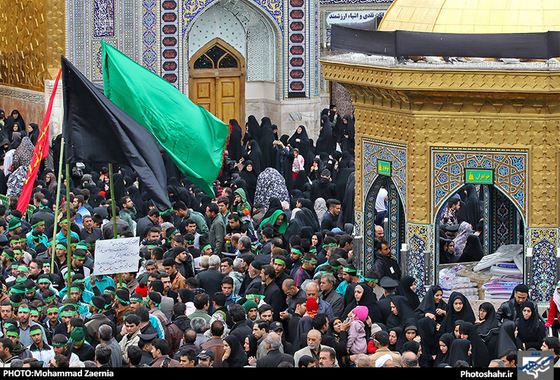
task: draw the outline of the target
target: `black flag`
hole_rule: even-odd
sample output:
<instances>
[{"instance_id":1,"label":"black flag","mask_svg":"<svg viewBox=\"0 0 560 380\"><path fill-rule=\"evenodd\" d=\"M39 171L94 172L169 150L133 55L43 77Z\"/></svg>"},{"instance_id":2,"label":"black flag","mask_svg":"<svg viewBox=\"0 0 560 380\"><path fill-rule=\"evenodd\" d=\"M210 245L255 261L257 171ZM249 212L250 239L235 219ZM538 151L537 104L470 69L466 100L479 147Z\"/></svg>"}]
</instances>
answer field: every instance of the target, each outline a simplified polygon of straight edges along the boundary
<instances>
[{"instance_id":1,"label":"black flag","mask_svg":"<svg viewBox=\"0 0 560 380\"><path fill-rule=\"evenodd\" d=\"M153 134L123 111L104 95L103 91L99 89L72 65L66 58L62 57L62 72L64 107L63 134L65 141L65 152L66 162L108 163L128 165L135 170L143 184L148 195L160 211L171 209L171 203L167 196L166 186L167 178L164 164L159 147Z\"/></svg>"}]
</instances>

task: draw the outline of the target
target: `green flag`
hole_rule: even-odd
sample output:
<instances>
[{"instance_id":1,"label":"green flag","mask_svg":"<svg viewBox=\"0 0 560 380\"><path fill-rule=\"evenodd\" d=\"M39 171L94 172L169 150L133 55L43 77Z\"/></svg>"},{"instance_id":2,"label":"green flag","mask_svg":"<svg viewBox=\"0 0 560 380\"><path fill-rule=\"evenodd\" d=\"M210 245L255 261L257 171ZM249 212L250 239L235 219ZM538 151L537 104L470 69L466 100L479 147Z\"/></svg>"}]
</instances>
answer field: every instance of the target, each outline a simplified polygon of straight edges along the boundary
<instances>
[{"instance_id":1,"label":"green flag","mask_svg":"<svg viewBox=\"0 0 560 380\"><path fill-rule=\"evenodd\" d=\"M215 196L212 185L219 175L222 167L223 157L230 131L229 126L203 108L195 104L167 81L138 64L102 40L103 74L104 94L116 105L151 132L183 174L203 191L210 195Z\"/></svg>"}]
</instances>

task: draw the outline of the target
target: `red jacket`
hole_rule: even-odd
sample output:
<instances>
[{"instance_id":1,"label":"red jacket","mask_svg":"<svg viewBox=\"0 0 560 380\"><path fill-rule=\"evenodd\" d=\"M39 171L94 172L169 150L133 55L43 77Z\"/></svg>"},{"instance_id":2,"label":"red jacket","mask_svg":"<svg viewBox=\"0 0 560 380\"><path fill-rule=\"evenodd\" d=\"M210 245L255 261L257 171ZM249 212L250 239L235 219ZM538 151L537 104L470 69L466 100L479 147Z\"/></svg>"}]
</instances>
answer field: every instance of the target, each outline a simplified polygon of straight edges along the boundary
<instances>
[{"instance_id":1,"label":"red jacket","mask_svg":"<svg viewBox=\"0 0 560 380\"><path fill-rule=\"evenodd\" d=\"M560 312L553 298L551 298L550 303L550 305L548 313L547 326L552 325L555 319L558 319L559 323L560 321Z\"/></svg>"}]
</instances>

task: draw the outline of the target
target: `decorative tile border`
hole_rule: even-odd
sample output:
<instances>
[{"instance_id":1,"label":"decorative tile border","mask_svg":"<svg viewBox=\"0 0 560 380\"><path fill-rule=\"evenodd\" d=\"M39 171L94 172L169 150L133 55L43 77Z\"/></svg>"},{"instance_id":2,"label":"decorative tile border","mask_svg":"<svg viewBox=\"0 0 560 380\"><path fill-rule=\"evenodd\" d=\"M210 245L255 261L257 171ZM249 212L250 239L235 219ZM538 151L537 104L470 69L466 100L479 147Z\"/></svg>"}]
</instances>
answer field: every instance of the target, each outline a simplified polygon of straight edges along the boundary
<instances>
[{"instance_id":1,"label":"decorative tile border","mask_svg":"<svg viewBox=\"0 0 560 380\"><path fill-rule=\"evenodd\" d=\"M405 267L407 268L407 274L415 278L417 282L417 292L422 296L426 287L422 285L434 283L434 272L433 263L435 263L434 250L435 229L433 225L429 224L421 224L407 223L407 234L406 239L408 246L408 253L406 257ZM431 252L427 262L425 252Z\"/></svg>"},{"instance_id":2,"label":"decorative tile border","mask_svg":"<svg viewBox=\"0 0 560 380\"><path fill-rule=\"evenodd\" d=\"M495 178L494 183L516 206L522 215L523 219L527 221L528 163L528 150L516 149L507 150L501 149L492 151L487 149L475 149L431 147L431 188L432 222L434 222L437 215L443 204L450 196L464 185L464 168L475 168L494 169Z\"/></svg>"},{"instance_id":3,"label":"decorative tile border","mask_svg":"<svg viewBox=\"0 0 560 380\"><path fill-rule=\"evenodd\" d=\"M159 69L158 65L159 59L158 49L159 33L159 8L156 0L142 0L142 64L145 68L154 73L159 73Z\"/></svg>"},{"instance_id":4,"label":"decorative tile border","mask_svg":"<svg viewBox=\"0 0 560 380\"><path fill-rule=\"evenodd\" d=\"M558 280L557 265L557 254L559 247L559 232L558 228L527 228L525 231L525 253L528 249L532 249L531 269L531 273L526 273L526 280L530 286L530 294L532 299L538 302L547 303L551 298L556 288L556 284Z\"/></svg>"},{"instance_id":5,"label":"decorative tile border","mask_svg":"<svg viewBox=\"0 0 560 380\"><path fill-rule=\"evenodd\" d=\"M392 165L392 174L391 178L396 185L404 207L406 211L407 199L407 149L405 145L401 145L386 141L363 138L362 143L363 157L362 170L362 195L366 197L370 187L378 176L377 169L377 159L391 161Z\"/></svg>"}]
</instances>

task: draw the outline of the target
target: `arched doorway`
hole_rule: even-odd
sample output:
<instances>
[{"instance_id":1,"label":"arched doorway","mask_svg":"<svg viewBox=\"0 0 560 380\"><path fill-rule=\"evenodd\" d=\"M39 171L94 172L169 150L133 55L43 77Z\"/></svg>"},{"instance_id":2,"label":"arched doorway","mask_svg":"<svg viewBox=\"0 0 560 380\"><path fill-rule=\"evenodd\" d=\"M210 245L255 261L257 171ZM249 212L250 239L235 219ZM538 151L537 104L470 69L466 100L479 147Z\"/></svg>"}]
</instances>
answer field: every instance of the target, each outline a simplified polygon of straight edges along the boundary
<instances>
[{"instance_id":1,"label":"arched doorway","mask_svg":"<svg viewBox=\"0 0 560 380\"><path fill-rule=\"evenodd\" d=\"M375 250L375 219L376 213L375 204L380 190L383 186L387 191L388 195L386 205L387 213L382 224L384 232L384 238L389 244L392 256L400 263L400 248L405 238L405 214L403 205L398 190L390 176L379 175L372 184L367 194L365 205L365 229L364 244L365 248L364 257L364 271L366 272L373 266Z\"/></svg>"},{"instance_id":2,"label":"arched doorway","mask_svg":"<svg viewBox=\"0 0 560 380\"><path fill-rule=\"evenodd\" d=\"M445 226L442 222L442 217L454 198L461 198L460 208L466 207L464 202L466 185L461 187L444 201L436 214L435 223L435 279L444 289L444 296L448 285L454 282L458 286L465 286L464 293L469 292L471 300L504 301L510 297L512 288L518 283L524 282L524 264L523 255L525 222L523 214L507 195L498 186L487 184L479 184L474 187L476 194L479 219L479 223L473 226L472 233L478 236L483 256L504 253L503 260L499 258L484 261L488 266L477 267L480 261L455 262L447 261L448 256L443 252L448 243L455 245L456 253L460 253L465 240L461 239L461 247L457 248L458 240L453 238L462 232L458 224ZM450 273L461 272L459 279L472 275L470 285L452 279L446 285L439 282ZM459 271L458 265L465 266ZM464 209L459 213L465 215ZM461 216L457 222L461 223ZM446 291L451 292L452 288Z\"/></svg>"},{"instance_id":3,"label":"arched doorway","mask_svg":"<svg viewBox=\"0 0 560 380\"><path fill-rule=\"evenodd\" d=\"M242 55L233 47L217 37L205 45L195 53L189 62L189 97L194 103L203 107L227 124L230 119L244 120L245 84L245 61Z\"/></svg>"}]
</instances>

